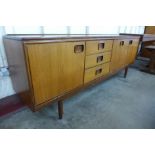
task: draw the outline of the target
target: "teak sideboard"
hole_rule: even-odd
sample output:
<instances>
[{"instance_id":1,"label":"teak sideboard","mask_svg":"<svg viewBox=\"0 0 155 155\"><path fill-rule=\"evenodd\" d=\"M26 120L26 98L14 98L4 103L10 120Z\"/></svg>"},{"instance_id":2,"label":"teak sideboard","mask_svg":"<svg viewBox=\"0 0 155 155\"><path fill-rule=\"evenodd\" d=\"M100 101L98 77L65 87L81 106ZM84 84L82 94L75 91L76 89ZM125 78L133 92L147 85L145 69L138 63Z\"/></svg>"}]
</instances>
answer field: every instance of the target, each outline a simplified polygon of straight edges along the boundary
<instances>
[{"instance_id":1,"label":"teak sideboard","mask_svg":"<svg viewBox=\"0 0 155 155\"><path fill-rule=\"evenodd\" d=\"M63 100L67 97L82 89L87 87L93 84L100 82L121 70L121 69L125 69L125 77L127 73L128 66L134 62L138 47L139 43L139 36L116 35L112 36L94 35L5 35L3 39L7 57L10 74L15 92L19 95L23 102L26 104L34 111L38 110L42 107L50 103L58 102L58 107L59 117L61 120L63 113Z\"/></svg>"}]
</instances>

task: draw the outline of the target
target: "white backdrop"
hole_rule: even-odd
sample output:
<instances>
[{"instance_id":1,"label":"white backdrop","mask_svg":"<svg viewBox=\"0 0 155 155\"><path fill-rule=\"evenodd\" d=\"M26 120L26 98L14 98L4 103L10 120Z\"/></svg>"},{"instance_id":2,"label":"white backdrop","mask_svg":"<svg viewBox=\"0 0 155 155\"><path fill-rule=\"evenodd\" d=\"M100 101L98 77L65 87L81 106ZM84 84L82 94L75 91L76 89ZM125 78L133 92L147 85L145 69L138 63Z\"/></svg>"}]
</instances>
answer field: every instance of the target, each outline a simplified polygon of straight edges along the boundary
<instances>
[{"instance_id":1,"label":"white backdrop","mask_svg":"<svg viewBox=\"0 0 155 155\"><path fill-rule=\"evenodd\" d=\"M7 62L5 53L2 40L2 36L5 34L111 34L128 33L143 34L144 32L144 26L4 26L0 26L0 67L4 67L7 66Z\"/></svg>"}]
</instances>

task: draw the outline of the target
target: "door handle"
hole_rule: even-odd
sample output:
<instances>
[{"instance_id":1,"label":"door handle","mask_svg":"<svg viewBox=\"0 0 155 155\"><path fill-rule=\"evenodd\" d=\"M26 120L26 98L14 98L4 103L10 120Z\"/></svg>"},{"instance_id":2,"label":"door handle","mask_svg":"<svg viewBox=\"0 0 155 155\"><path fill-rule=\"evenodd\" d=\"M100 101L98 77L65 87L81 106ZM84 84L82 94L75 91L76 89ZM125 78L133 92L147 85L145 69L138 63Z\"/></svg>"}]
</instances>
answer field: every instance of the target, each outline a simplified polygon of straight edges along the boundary
<instances>
[{"instance_id":1,"label":"door handle","mask_svg":"<svg viewBox=\"0 0 155 155\"><path fill-rule=\"evenodd\" d=\"M84 52L84 45L75 45L74 48L74 53L80 53Z\"/></svg>"},{"instance_id":2,"label":"door handle","mask_svg":"<svg viewBox=\"0 0 155 155\"><path fill-rule=\"evenodd\" d=\"M121 41L120 44L120 46L123 46L124 45L124 41Z\"/></svg>"},{"instance_id":3,"label":"door handle","mask_svg":"<svg viewBox=\"0 0 155 155\"><path fill-rule=\"evenodd\" d=\"M97 63L101 62L102 60L103 62L103 55L99 56L97 58Z\"/></svg>"},{"instance_id":4,"label":"door handle","mask_svg":"<svg viewBox=\"0 0 155 155\"><path fill-rule=\"evenodd\" d=\"M98 50L104 49L105 45L105 43L99 43L98 46Z\"/></svg>"},{"instance_id":5,"label":"door handle","mask_svg":"<svg viewBox=\"0 0 155 155\"><path fill-rule=\"evenodd\" d=\"M130 46L133 42L133 40L130 40L129 43Z\"/></svg>"},{"instance_id":6,"label":"door handle","mask_svg":"<svg viewBox=\"0 0 155 155\"><path fill-rule=\"evenodd\" d=\"M97 75L101 73L102 72L102 68L100 68L96 70L95 75Z\"/></svg>"}]
</instances>

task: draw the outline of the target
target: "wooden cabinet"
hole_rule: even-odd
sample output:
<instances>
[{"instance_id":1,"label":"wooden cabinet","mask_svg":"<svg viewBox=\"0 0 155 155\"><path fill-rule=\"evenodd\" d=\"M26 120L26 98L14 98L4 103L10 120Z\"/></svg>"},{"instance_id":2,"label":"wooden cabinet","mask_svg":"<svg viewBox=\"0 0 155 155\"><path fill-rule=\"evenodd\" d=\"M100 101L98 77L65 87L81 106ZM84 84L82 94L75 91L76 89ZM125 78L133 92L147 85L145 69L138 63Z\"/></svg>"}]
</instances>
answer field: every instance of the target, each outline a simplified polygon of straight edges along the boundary
<instances>
[{"instance_id":1,"label":"wooden cabinet","mask_svg":"<svg viewBox=\"0 0 155 155\"><path fill-rule=\"evenodd\" d=\"M130 64L134 63L134 61L136 57L138 49L139 41L138 39L131 39L130 41L129 39L128 53L127 59L128 59L127 63Z\"/></svg>"},{"instance_id":2,"label":"wooden cabinet","mask_svg":"<svg viewBox=\"0 0 155 155\"><path fill-rule=\"evenodd\" d=\"M128 57L128 44L129 46L128 40L120 40L119 45L120 49L119 53L120 51L119 56L118 68L122 68L126 66L127 65L128 65L127 61Z\"/></svg>"},{"instance_id":3,"label":"wooden cabinet","mask_svg":"<svg viewBox=\"0 0 155 155\"><path fill-rule=\"evenodd\" d=\"M112 72L116 71L122 66L126 64L125 62L126 60L127 51L126 47L127 47L126 45L126 41L124 40L115 40L113 46L112 55L110 68L110 72Z\"/></svg>"},{"instance_id":4,"label":"wooden cabinet","mask_svg":"<svg viewBox=\"0 0 155 155\"><path fill-rule=\"evenodd\" d=\"M62 118L63 109L62 106L62 100L71 94L99 81L111 76L113 74L121 69L125 68L134 61L138 46L139 37L135 36L111 36L107 37L103 36L87 36L89 35L77 37L73 36L35 35L26 36L22 35L6 35L4 38L4 43L8 61L12 81L15 92L16 91L26 105L27 104L34 111L35 111L48 104L48 103L58 101L59 118Z\"/></svg>"},{"instance_id":5,"label":"wooden cabinet","mask_svg":"<svg viewBox=\"0 0 155 155\"><path fill-rule=\"evenodd\" d=\"M56 43L34 44L27 44L25 45L27 50L26 50L28 57L32 83L34 91L35 100L35 104L40 104L58 96L58 95L62 94L83 84L83 75L84 65L85 47L84 49L85 43L83 42L68 42L66 43ZM84 48L80 51L75 51L78 46Z\"/></svg>"},{"instance_id":6,"label":"wooden cabinet","mask_svg":"<svg viewBox=\"0 0 155 155\"><path fill-rule=\"evenodd\" d=\"M139 40L137 39L125 39L123 40L115 40L114 42L112 54L110 70L112 72L116 71L120 68L122 68L134 62L138 47Z\"/></svg>"}]
</instances>

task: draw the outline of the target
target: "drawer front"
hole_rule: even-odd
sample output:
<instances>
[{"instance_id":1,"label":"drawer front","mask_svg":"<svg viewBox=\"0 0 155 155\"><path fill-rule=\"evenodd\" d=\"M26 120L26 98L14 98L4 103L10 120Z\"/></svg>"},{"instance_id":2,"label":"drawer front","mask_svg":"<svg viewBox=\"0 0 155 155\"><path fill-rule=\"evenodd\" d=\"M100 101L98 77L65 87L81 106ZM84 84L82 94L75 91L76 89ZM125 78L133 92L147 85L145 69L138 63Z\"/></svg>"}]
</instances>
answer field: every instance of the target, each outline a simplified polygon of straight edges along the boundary
<instances>
[{"instance_id":1,"label":"drawer front","mask_svg":"<svg viewBox=\"0 0 155 155\"><path fill-rule=\"evenodd\" d=\"M96 54L88 56L86 56L85 67L86 68L94 67L95 66L108 62L110 62L111 58L111 52L106 52L104 53Z\"/></svg>"},{"instance_id":2,"label":"drawer front","mask_svg":"<svg viewBox=\"0 0 155 155\"><path fill-rule=\"evenodd\" d=\"M93 68L87 69L85 71L84 83L90 82L91 81L97 78L107 74L109 73L109 67L110 67L109 63L104 63L106 64L103 64Z\"/></svg>"},{"instance_id":3,"label":"drawer front","mask_svg":"<svg viewBox=\"0 0 155 155\"><path fill-rule=\"evenodd\" d=\"M86 44L86 53L87 55L97 53L106 51L111 50L112 50L113 40L102 40L98 41L87 41Z\"/></svg>"}]
</instances>

